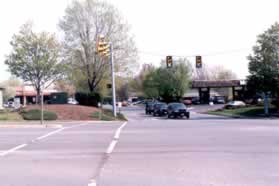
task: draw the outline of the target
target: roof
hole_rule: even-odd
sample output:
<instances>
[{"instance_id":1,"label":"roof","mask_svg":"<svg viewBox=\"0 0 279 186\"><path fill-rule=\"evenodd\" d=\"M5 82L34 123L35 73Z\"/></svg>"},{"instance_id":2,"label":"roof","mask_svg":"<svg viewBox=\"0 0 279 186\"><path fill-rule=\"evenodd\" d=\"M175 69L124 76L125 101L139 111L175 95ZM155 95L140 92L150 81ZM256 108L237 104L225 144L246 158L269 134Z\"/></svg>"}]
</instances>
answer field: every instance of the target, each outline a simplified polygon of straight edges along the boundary
<instances>
[{"instance_id":1,"label":"roof","mask_svg":"<svg viewBox=\"0 0 279 186\"><path fill-rule=\"evenodd\" d=\"M213 88L218 88L233 87L237 87L242 86L246 84L245 81L241 80L222 80L218 81L204 80L196 80L192 82L192 88L208 88L206 87Z\"/></svg>"}]
</instances>

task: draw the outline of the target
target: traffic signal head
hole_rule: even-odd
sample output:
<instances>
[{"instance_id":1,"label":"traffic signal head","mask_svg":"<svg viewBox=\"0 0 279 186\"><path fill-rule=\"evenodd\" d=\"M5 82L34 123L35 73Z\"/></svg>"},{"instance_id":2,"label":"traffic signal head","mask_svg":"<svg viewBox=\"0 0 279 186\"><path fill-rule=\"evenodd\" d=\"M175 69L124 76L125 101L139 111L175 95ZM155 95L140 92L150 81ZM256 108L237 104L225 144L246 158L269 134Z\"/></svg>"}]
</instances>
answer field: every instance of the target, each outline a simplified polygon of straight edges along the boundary
<instances>
[{"instance_id":1,"label":"traffic signal head","mask_svg":"<svg viewBox=\"0 0 279 186\"><path fill-rule=\"evenodd\" d=\"M110 53L110 44L107 42L106 42L104 37L103 36L99 36L97 43L97 52L100 56L104 57L108 57Z\"/></svg>"},{"instance_id":2,"label":"traffic signal head","mask_svg":"<svg viewBox=\"0 0 279 186\"><path fill-rule=\"evenodd\" d=\"M173 65L173 61L172 56L167 56L166 58L166 62L167 68L171 68Z\"/></svg>"},{"instance_id":3,"label":"traffic signal head","mask_svg":"<svg viewBox=\"0 0 279 186\"><path fill-rule=\"evenodd\" d=\"M202 56L196 56L196 68L202 68Z\"/></svg>"}]
</instances>

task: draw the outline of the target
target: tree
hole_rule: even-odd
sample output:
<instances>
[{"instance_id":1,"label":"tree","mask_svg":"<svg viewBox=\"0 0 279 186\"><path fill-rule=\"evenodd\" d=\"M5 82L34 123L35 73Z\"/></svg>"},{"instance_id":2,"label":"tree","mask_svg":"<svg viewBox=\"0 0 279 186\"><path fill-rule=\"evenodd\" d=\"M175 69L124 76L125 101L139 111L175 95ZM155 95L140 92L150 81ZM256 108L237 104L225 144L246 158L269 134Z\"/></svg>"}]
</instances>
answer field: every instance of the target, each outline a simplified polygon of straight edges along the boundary
<instances>
[{"instance_id":1,"label":"tree","mask_svg":"<svg viewBox=\"0 0 279 186\"><path fill-rule=\"evenodd\" d=\"M152 72L153 70L154 72L155 67L153 65L149 64L144 64L143 63L142 68L137 76L132 79L129 83L129 87L131 91L136 92L138 96L143 96L144 92L144 90L143 83L146 78L146 76Z\"/></svg>"},{"instance_id":2,"label":"tree","mask_svg":"<svg viewBox=\"0 0 279 186\"><path fill-rule=\"evenodd\" d=\"M63 46L64 44L64 55L68 63L74 68L80 71L85 77L89 92L96 92L102 80L108 79L110 66L108 60L101 57L96 54L96 45L99 35L104 35L107 41L112 43L114 50L115 71L121 73L125 74L135 68L136 68L137 56L137 52L133 38L129 33L129 28L121 16L117 9L108 3L96 0L86 0L82 1L75 1L65 10L65 15L58 25L64 33Z\"/></svg>"},{"instance_id":3,"label":"tree","mask_svg":"<svg viewBox=\"0 0 279 186\"><path fill-rule=\"evenodd\" d=\"M61 92L66 92L69 96L74 97L74 96L76 92L76 90L74 86L71 81L67 80L59 80L54 83L55 85L55 89Z\"/></svg>"},{"instance_id":4,"label":"tree","mask_svg":"<svg viewBox=\"0 0 279 186\"><path fill-rule=\"evenodd\" d=\"M32 30L32 24L26 22L21 28L19 33L14 35L11 42L12 50L10 54L6 57L5 64L8 65L9 70L12 74L26 82L31 82L35 89L37 93L37 103L42 88L46 88L63 75L64 66L61 62L60 53L60 46L54 35L46 32L34 33Z\"/></svg>"},{"instance_id":5,"label":"tree","mask_svg":"<svg viewBox=\"0 0 279 186\"><path fill-rule=\"evenodd\" d=\"M5 88L4 89L3 95L3 99L4 101L8 101L11 97L12 98L16 96L16 88L20 86L21 86L21 82L17 79L16 78L12 78L10 79L0 83L1 87Z\"/></svg>"},{"instance_id":6,"label":"tree","mask_svg":"<svg viewBox=\"0 0 279 186\"><path fill-rule=\"evenodd\" d=\"M253 54L248 56L249 64L249 70L250 74L248 77L248 88L253 91L259 93L264 93L266 94L270 92L273 96L279 96L279 24L276 23L267 30L262 34L258 36L257 42L253 49Z\"/></svg>"},{"instance_id":7,"label":"tree","mask_svg":"<svg viewBox=\"0 0 279 186\"><path fill-rule=\"evenodd\" d=\"M189 87L190 81L190 66L189 62L185 59L179 59L179 60L175 62L173 67L171 68L166 68L165 66L161 66L161 67L153 71L149 74L146 77L143 84L144 88L144 91L147 97L154 98L162 98L165 102L177 101L183 96Z\"/></svg>"},{"instance_id":8,"label":"tree","mask_svg":"<svg viewBox=\"0 0 279 186\"><path fill-rule=\"evenodd\" d=\"M237 79L237 75L229 69L227 69L222 66L214 66L210 68L207 66L205 65L204 64L202 69L197 69L195 72L194 76L194 80L212 80L216 81L223 80L232 80Z\"/></svg>"}]
</instances>

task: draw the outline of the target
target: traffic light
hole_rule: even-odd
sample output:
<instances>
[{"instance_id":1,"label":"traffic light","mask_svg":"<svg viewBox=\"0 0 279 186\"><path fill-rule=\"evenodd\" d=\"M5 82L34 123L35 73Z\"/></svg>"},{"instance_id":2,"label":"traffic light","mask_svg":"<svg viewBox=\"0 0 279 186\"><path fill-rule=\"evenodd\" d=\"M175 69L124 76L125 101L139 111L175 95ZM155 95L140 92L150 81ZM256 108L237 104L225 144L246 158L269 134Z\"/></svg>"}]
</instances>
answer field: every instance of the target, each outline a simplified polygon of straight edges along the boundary
<instances>
[{"instance_id":1,"label":"traffic light","mask_svg":"<svg viewBox=\"0 0 279 186\"><path fill-rule=\"evenodd\" d=\"M110 44L107 42L106 42L104 37L103 36L99 36L97 43L97 54L98 54L103 57L109 57L110 53Z\"/></svg>"},{"instance_id":2,"label":"traffic light","mask_svg":"<svg viewBox=\"0 0 279 186\"><path fill-rule=\"evenodd\" d=\"M196 68L202 68L202 56L196 56Z\"/></svg>"},{"instance_id":3,"label":"traffic light","mask_svg":"<svg viewBox=\"0 0 279 186\"><path fill-rule=\"evenodd\" d=\"M166 58L166 62L167 68L172 68L173 64L173 61L172 56L167 56Z\"/></svg>"}]
</instances>

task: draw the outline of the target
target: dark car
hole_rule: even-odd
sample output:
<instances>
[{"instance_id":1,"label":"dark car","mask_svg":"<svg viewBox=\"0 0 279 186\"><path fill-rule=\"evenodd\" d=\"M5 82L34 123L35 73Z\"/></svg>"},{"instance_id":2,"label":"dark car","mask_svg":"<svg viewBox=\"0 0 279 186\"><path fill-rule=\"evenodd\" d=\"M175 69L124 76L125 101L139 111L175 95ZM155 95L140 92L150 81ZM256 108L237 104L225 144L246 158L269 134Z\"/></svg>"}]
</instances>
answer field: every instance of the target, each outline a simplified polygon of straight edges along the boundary
<instances>
[{"instance_id":1,"label":"dark car","mask_svg":"<svg viewBox=\"0 0 279 186\"><path fill-rule=\"evenodd\" d=\"M175 118L182 117L180 118L186 117L188 120L190 117L190 113L187 109L185 105L181 103L170 103L168 106L168 118L173 118L171 117Z\"/></svg>"},{"instance_id":2,"label":"dark car","mask_svg":"<svg viewBox=\"0 0 279 186\"><path fill-rule=\"evenodd\" d=\"M148 101L147 103L146 101L145 113L148 114L152 114L154 110L154 106L157 102L152 101Z\"/></svg>"},{"instance_id":3,"label":"dark car","mask_svg":"<svg viewBox=\"0 0 279 186\"><path fill-rule=\"evenodd\" d=\"M214 96L212 101L216 104L225 104L226 103L225 99L226 100L224 96Z\"/></svg>"},{"instance_id":4,"label":"dark car","mask_svg":"<svg viewBox=\"0 0 279 186\"><path fill-rule=\"evenodd\" d=\"M154 105L153 116L158 116L156 115L160 116L164 116L167 115L167 107L168 107L166 103L157 103Z\"/></svg>"},{"instance_id":5,"label":"dark car","mask_svg":"<svg viewBox=\"0 0 279 186\"><path fill-rule=\"evenodd\" d=\"M192 97L192 104L197 105L201 104L200 103L200 98L198 97Z\"/></svg>"}]
</instances>

